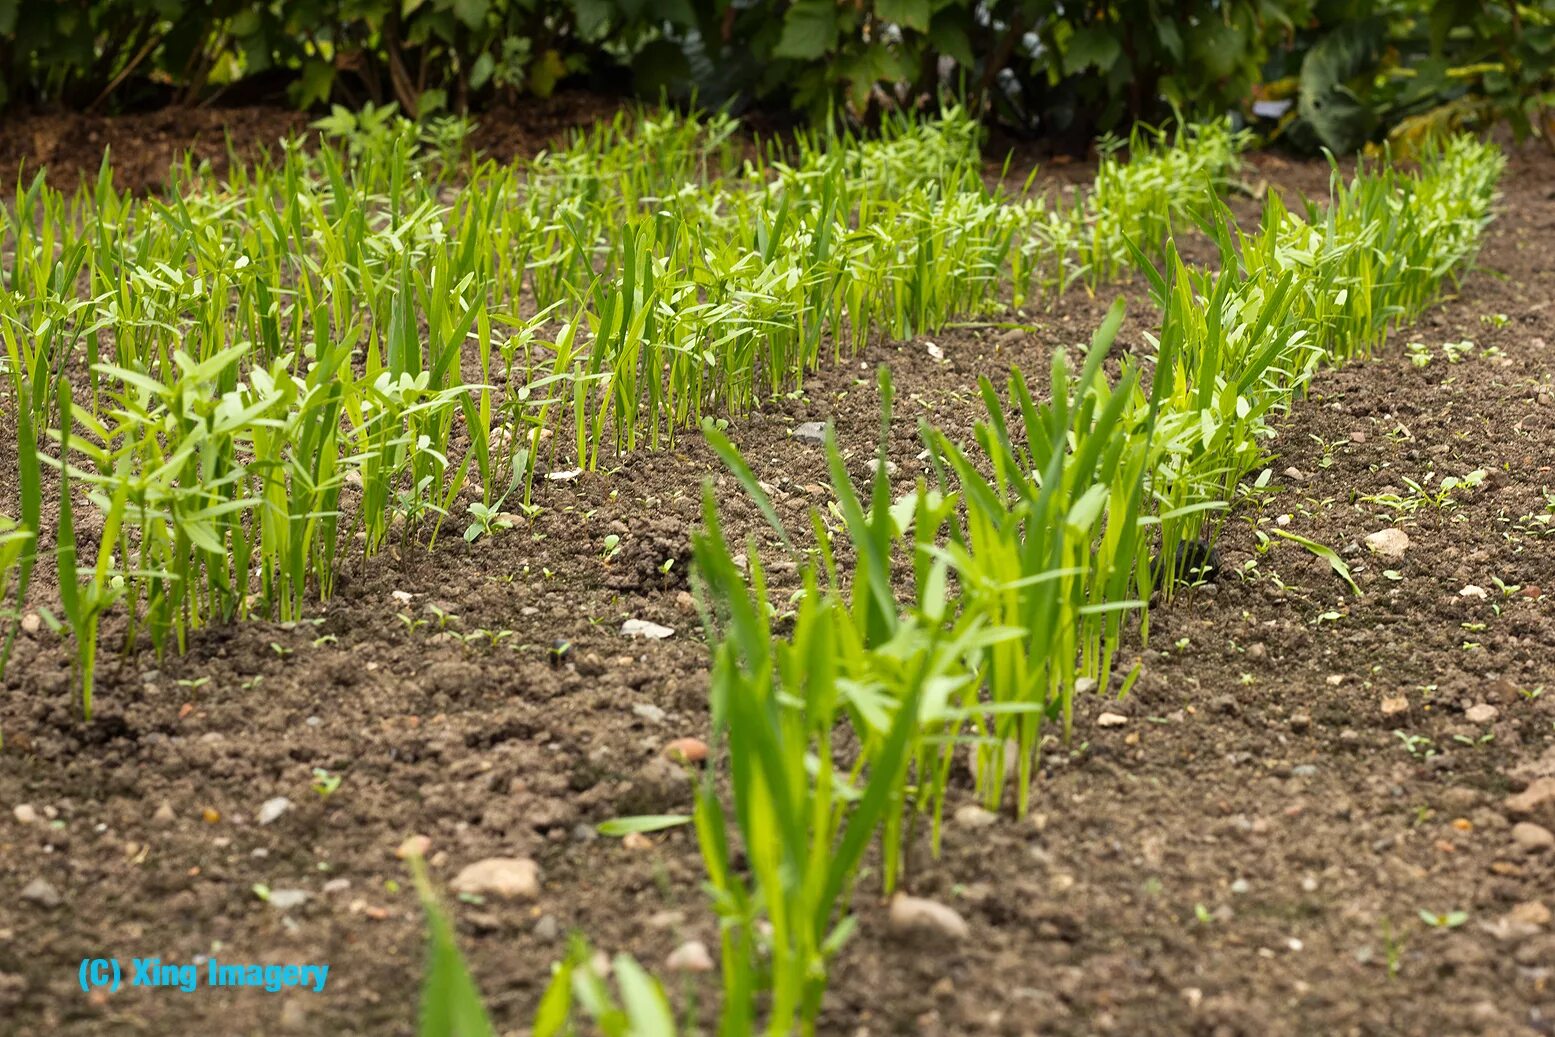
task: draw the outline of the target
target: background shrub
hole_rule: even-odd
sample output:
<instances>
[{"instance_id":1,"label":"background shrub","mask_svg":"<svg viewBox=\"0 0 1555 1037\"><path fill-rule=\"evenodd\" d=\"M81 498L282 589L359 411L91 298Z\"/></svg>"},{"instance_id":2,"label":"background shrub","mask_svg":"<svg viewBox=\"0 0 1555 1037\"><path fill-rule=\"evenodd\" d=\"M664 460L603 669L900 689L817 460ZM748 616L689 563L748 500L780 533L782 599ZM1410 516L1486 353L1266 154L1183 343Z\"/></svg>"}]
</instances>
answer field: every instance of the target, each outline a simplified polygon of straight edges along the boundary
<instances>
[{"instance_id":1,"label":"background shrub","mask_svg":"<svg viewBox=\"0 0 1555 1037\"><path fill-rule=\"evenodd\" d=\"M209 101L283 98L300 107L396 103L414 118L526 95L547 96L563 82L675 99L866 120L885 109L930 106L949 93L1014 128L1080 140L1142 120L1250 109L1255 100L1290 104L1277 129L1296 147L1349 150L1394 131L1409 139L1433 127L1508 119L1521 137L1539 132L1555 102L1555 0L1519 4L1488 0L885 0L163 0L0 0L0 107L54 105L99 110Z\"/></svg>"}]
</instances>

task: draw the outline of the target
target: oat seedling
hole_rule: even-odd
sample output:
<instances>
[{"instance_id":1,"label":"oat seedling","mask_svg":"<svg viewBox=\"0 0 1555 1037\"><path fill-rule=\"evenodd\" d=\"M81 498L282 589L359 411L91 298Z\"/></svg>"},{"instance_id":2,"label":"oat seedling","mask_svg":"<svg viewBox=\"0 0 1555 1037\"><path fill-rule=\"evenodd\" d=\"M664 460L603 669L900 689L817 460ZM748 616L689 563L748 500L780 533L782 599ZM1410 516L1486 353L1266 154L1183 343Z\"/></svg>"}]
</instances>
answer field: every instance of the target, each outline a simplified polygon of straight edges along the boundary
<instances>
[{"instance_id":1,"label":"oat seedling","mask_svg":"<svg viewBox=\"0 0 1555 1037\"><path fill-rule=\"evenodd\" d=\"M1344 437L1339 437L1329 440L1316 434L1308 433L1309 437L1317 443L1321 450L1321 455L1316 463L1319 468L1327 470L1333 465L1335 452L1349 440Z\"/></svg>"},{"instance_id":2,"label":"oat seedling","mask_svg":"<svg viewBox=\"0 0 1555 1037\"><path fill-rule=\"evenodd\" d=\"M467 511L473 520L464 532L463 537L468 542L473 543L483 536L491 535L498 517L501 513L498 507L486 505L480 502L473 502L467 506Z\"/></svg>"},{"instance_id":3,"label":"oat seedling","mask_svg":"<svg viewBox=\"0 0 1555 1037\"><path fill-rule=\"evenodd\" d=\"M1410 734L1401 730L1394 730L1394 734L1402 743L1404 747L1410 754L1418 759L1424 759L1429 758L1437 754L1432 741L1428 736Z\"/></svg>"},{"instance_id":4,"label":"oat seedling","mask_svg":"<svg viewBox=\"0 0 1555 1037\"><path fill-rule=\"evenodd\" d=\"M515 631L507 629L492 630L485 628L478 628L470 633L463 636L463 643L470 644L484 640L488 649L494 649L504 640L516 636Z\"/></svg>"},{"instance_id":5,"label":"oat seedling","mask_svg":"<svg viewBox=\"0 0 1555 1037\"><path fill-rule=\"evenodd\" d=\"M1442 344L1442 350L1449 364L1457 364L1471 354L1476 344L1471 340L1466 339L1458 342L1447 342Z\"/></svg>"},{"instance_id":6,"label":"oat seedling","mask_svg":"<svg viewBox=\"0 0 1555 1037\"><path fill-rule=\"evenodd\" d=\"M425 608L433 615L439 631L446 631L450 625L457 625L460 621L460 617L434 603L428 603Z\"/></svg>"},{"instance_id":7,"label":"oat seedling","mask_svg":"<svg viewBox=\"0 0 1555 1037\"><path fill-rule=\"evenodd\" d=\"M1508 598L1516 596L1522 589L1522 585L1518 584L1509 584L1505 582L1498 576L1492 575L1491 580L1503 597Z\"/></svg>"},{"instance_id":8,"label":"oat seedling","mask_svg":"<svg viewBox=\"0 0 1555 1037\"><path fill-rule=\"evenodd\" d=\"M1275 529L1273 534L1298 544L1327 563L1330 567L1345 583L1357 597L1362 597L1362 591L1353 578L1348 566L1333 549L1312 539L1280 529Z\"/></svg>"},{"instance_id":9,"label":"oat seedling","mask_svg":"<svg viewBox=\"0 0 1555 1037\"><path fill-rule=\"evenodd\" d=\"M1381 937L1383 943L1387 974L1390 980L1396 979L1401 969L1404 947L1404 940L1396 934L1388 918L1383 918L1381 922Z\"/></svg>"},{"instance_id":10,"label":"oat seedling","mask_svg":"<svg viewBox=\"0 0 1555 1037\"><path fill-rule=\"evenodd\" d=\"M326 800L338 790L343 779L341 775L334 774L322 767L314 767L312 772L313 779L310 785L311 790L318 795L322 800Z\"/></svg>"}]
</instances>

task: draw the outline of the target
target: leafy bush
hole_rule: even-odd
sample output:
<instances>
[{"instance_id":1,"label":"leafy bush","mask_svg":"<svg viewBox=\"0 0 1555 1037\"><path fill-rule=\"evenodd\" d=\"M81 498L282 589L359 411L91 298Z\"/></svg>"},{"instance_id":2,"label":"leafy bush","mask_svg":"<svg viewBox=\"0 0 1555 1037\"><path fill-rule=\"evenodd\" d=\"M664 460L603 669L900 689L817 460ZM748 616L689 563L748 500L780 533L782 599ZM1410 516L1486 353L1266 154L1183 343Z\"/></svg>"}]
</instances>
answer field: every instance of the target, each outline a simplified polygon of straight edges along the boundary
<instances>
[{"instance_id":1,"label":"leafy bush","mask_svg":"<svg viewBox=\"0 0 1555 1037\"><path fill-rule=\"evenodd\" d=\"M395 102L413 118L445 107L461 109L502 93L548 95L563 78L589 72L599 81L631 82L644 95L698 96L707 104L756 100L822 115L842 107L859 116L879 107L912 107L947 90L966 93L1028 127L1086 134L1178 108L1223 111L1245 97L1272 45L1287 40L1311 0L1185 0L1173 18L1158 18L1159 0L1057 4L1051 0L865 0L845 4L824 0L351 0L250 3L231 0L76 0L49 5L0 0L0 103L134 104L205 99L244 81L283 83L295 104Z\"/></svg>"},{"instance_id":2,"label":"leafy bush","mask_svg":"<svg viewBox=\"0 0 1555 1037\"><path fill-rule=\"evenodd\" d=\"M1362 4L1319 0L1312 21L1289 52L1276 58L1267 92L1274 96L1294 96L1297 102L1278 127L1291 143L1306 150L1321 145L1340 153L1386 137L1411 149L1437 131L1508 121L1518 138L1549 134L1551 114L1555 112L1555 0L1515 3L1498 0L1368 0Z\"/></svg>"},{"instance_id":3,"label":"leafy bush","mask_svg":"<svg viewBox=\"0 0 1555 1037\"><path fill-rule=\"evenodd\" d=\"M269 0L61 0L55 4L0 0L0 105L57 103L90 108L178 103L280 90L299 107L395 103L409 117L482 105L503 96L548 95L566 78L710 105L789 107L818 120L839 113L866 119L883 110L925 108L950 93L1015 126L1084 143L1099 132L1172 114L1218 114L1249 105L1255 94L1296 100L1281 129L1298 146L1349 150L1390 130L1414 140L1432 128L1506 117L1521 135L1538 132L1555 96L1555 2L1380 0L1179 0L1166 10L1162 0L710 0Z\"/></svg>"}]
</instances>

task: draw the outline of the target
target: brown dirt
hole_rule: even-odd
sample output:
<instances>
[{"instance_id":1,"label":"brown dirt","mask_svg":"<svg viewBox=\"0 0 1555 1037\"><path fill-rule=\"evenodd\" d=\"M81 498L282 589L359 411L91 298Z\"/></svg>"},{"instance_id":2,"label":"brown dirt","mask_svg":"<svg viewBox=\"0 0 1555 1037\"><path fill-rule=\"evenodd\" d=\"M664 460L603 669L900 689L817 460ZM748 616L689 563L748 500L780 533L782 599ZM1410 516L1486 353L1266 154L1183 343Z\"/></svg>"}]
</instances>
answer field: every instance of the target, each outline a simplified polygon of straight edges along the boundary
<instances>
[{"instance_id":1,"label":"brown dirt","mask_svg":"<svg viewBox=\"0 0 1555 1037\"><path fill-rule=\"evenodd\" d=\"M858 934L839 959L822 1024L824 1034L1523 1035L1555 1033L1555 937L1548 922L1527 935L1491 931L1514 906L1551 898L1555 856L1514 850L1503 799L1538 767L1555 768L1555 539L1529 526L1555 484L1554 205L1545 193L1555 162L1533 154L1515 158L1478 274L1377 361L1322 374L1279 429L1277 495L1234 511L1220 540L1231 575L1156 612L1142 679L1124 701L1098 696L1081 704L1075 745L1047 753L1031 819L972 830L948 824L943 857L915 856L908 889L955 904L975 933L959 947L895 941L865 876ZM670 738L706 734L706 653L680 596L702 479L713 478L735 533L759 533L759 518L696 436L676 448L544 490L536 526L468 545L454 536L344 566L336 597L305 625L248 624L199 634L185 657L105 659L93 724L77 721L65 653L47 636L21 642L0 705L0 1034L410 1034L424 927L395 848L413 831L430 837L436 881L490 855L532 855L544 869L536 904L453 904L460 937L501 1032L522 1032L570 928L656 968L683 938L717 939L690 833L658 835L646 851L593 837L589 825L616 815L686 808L689 789L651 764ZM731 430L790 522L826 498L820 452L787 439L795 422L831 418L860 468L877 434L873 365L891 363L900 403L892 450L905 483L919 471L912 428L920 414L959 432L975 418L974 375L1043 367L1051 348L1085 340L1110 299L1073 295L1019 337L973 328L935 337L948 359L935 363L921 340L879 346ZM82 956L154 956L180 963L202 954L259 962L330 962L323 995L143 990L83 995L75 975ZM1481 467L1497 474L1447 508L1398 517L1359 497ZM1323 563L1288 541L1259 554L1255 531L1290 513L1289 529L1341 549L1366 593L1352 598ZM1358 545L1367 532L1400 524L1414 543L1392 580ZM677 627L667 642L629 642L617 633L626 616ZM310 902L284 914L254 896L254 884L310 891ZM1135 286L1123 345L1137 345L1155 317ZM64 904L47 910L19 896L38 877L57 886ZM1321 185L1321 168L1301 165L1265 173L1275 182ZM260 803L283 794L297 805L270 826L254 821ZM323 801L308 788L315 766L342 775L339 791ZM715 986L674 981L673 998L705 1007ZM1417 338L1438 351L1428 368L1412 367L1399 346ZM1429 928L1420 910L1468 912L1459 928ZM465 646L454 633L512 631L495 647ZM1449 365L1440 343L1474 339L1474 356ZM1127 714L1123 728L1093 727L1102 708ZM1465 706L1495 705L1494 721L1469 723ZM25 826L10 811L25 802L46 818ZM575 645L562 666L548 660L556 638ZM1384 717L1382 699L1402 696L1407 711ZM602 539L614 531L623 551L605 561ZM1395 731L1432 740L1413 754ZM442 632L429 604L458 617ZM1491 577L1524 588L1504 598Z\"/></svg>"},{"instance_id":2,"label":"brown dirt","mask_svg":"<svg viewBox=\"0 0 1555 1037\"><path fill-rule=\"evenodd\" d=\"M296 134L311 139L310 116L287 108L257 106L228 108L169 108L129 115L101 116L70 112L8 116L0 121L0 196L10 196L21 175L24 187L45 166L51 187L72 192L78 184L95 182L105 148L111 149L116 187L140 195L165 188L170 165L192 151L196 163L208 160L219 175L229 163L228 140L240 161L251 162L282 139ZM567 131L613 113L619 102L585 92L566 92L547 99L526 99L517 105L480 113L469 144L483 155L501 161L535 153L564 137Z\"/></svg>"}]
</instances>

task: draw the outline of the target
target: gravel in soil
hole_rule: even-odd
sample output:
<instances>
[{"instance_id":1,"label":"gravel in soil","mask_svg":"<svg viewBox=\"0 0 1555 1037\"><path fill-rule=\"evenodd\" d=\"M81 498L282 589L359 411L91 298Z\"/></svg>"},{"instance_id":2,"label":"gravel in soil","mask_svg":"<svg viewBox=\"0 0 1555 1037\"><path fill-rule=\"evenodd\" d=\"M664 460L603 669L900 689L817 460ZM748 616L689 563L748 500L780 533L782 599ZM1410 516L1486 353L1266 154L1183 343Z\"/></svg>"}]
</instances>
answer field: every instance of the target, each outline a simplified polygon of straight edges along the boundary
<instances>
[{"instance_id":1,"label":"gravel in soil","mask_svg":"<svg viewBox=\"0 0 1555 1037\"><path fill-rule=\"evenodd\" d=\"M1321 374L1273 441L1276 492L1234 510L1220 542L1226 574L1154 613L1142 677L1125 700L1100 694L1081 703L1075 744L1047 752L1028 820L963 813L948 822L942 858L913 855L906 891L954 907L970 932L899 935L870 875L860 884L860 930L838 960L821 1028L826 1034L1547 1034L1555 1032L1555 937L1546 908L1555 898L1554 799L1537 795L1555 775L1555 536L1540 522L1555 487L1555 205L1546 194L1555 163L1532 154L1514 157L1479 273L1376 360ZM93 724L77 722L66 655L47 635L23 637L0 700L0 1033L396 1034L412 1032L424 926L396 848L420 834L440 886L489 857L533 860L539 889L451 902L461 941L501 1031L522 1032L570 929L663 973L678 1003L717 994L713 976L669 973L665 959L692 939L717 947L693 837L684 829L626 843L596 837L591 826L614 815L685 810L690 782L661 752L674 739L707 736L705 657L684 581L702 479L714 479L733 531L761 538L761 521L708 449L688 435L673 449L545 488L536 525L468 544L445 533L434 553L410 547L344 566L336 598L302 625L252 624L202 632L183 658L104 658ZM933 339L878 346L730 430L790 522L827 499L821 451L789 437L796 424L830 419L861 474L879 428L872 367L891 363L900 403L890 450L904 488L918 473L917 416L962 433L976 417L975 375L1043 367L1051 348L1085 341L1111 297L1075 294L1020 333L967 327ZM332 964L325 994L145 990L86 995L76 985L80 958L100 955ZM1404 513L1363 497L1409 496L1407 482L1487 470L1481 486ZM1364 592L1357 597L1299 544L1257 537L1289 514L1285 528L1339 549ZM1139 347L1154 315L1137 287L1123 287L1132 305L1121 348ZM1386 527L1403 529L1410 543L1400 560L1374 557L1364 538ZM662 641L621 636L627 618L674 628ZM1322 183L1319 166L1284 165L1275 182ZM328 796L312 790L315 767L342 779ZM1411 364L1407 341L1432 347L1429 366ZM1439 347L1468 339L1476 345L1451 364ZM973 801L959 786L946 816Z\"/></svg>"}]
</instances>

